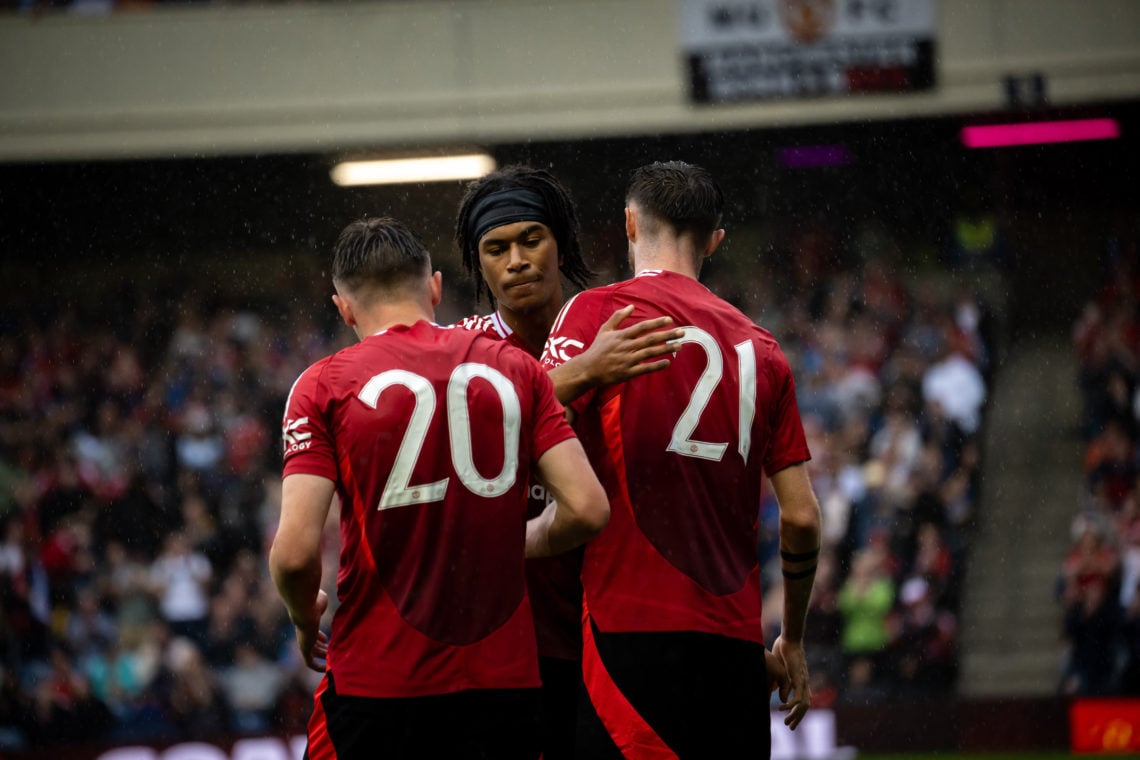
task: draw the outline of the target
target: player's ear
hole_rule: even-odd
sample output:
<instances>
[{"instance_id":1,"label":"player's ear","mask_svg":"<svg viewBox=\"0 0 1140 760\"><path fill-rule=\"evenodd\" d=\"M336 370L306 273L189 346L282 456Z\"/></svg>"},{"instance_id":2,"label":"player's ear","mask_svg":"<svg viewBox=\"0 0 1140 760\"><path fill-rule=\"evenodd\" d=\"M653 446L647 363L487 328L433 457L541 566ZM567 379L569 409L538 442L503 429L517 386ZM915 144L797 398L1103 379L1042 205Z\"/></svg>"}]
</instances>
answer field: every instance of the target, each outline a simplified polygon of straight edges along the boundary
<instances>
[{"instance_id":1,"label":"player's ear","mask_svg":"<svg viewBox=\"0 0 1140 760\"><path fill-rule=\"evenodd\" d=\"M332 299L342 319L347 326L351 327L355 326L356 322L351 303L338 294L333 294Z\"/></svg>"},{"instance_id":2,"label":"player's ear","mask_svg":"<svg viewBox=\"0 0 1140 760\"><path fill-rule=\"evenodd\" d=\"M625 207L625 226L627 237L630 242L635 242L637 235L637 220L633 210L629 207Z\"/></svg>"},{"instance_id":3,"label":"player's ear","mask_svg":"<svg viewBox=\"0 0 1140 760\"><path fill-rule=\"evenodd\" d=\"M436 271L431 275L429 286L431 294L432 309L437 308L442 299L442 275L441 271Z\"/></svg>"},{"instance_id":4,"label":"player's ear","mask_svg":"<svg viewBox=\"0 0 1140 760\"><path fill-rule=\"evenodd\" d=\"M710 237L708 243L702 257L710 257L722 242L724 240L726 233L725 229L721 228L714 231Z\"/></svg>"}]
</instances>

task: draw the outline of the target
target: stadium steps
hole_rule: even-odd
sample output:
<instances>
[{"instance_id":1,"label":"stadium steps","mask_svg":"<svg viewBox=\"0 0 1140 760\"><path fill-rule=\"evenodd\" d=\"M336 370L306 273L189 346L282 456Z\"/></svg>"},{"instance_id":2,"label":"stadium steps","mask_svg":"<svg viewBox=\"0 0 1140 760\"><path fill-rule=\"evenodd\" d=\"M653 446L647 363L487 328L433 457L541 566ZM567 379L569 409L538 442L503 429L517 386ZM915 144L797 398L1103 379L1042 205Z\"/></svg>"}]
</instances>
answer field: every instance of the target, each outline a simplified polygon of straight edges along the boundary
<instances>
[{"instance_id":1,"label":"stadium steps","mask_svg":"<svg viewBox=\"0 0 1140 760\"><path fill-rule=\"evenodd\" d=\"M1065 335L1024 338L1012 347L996 376L989 403L984 446L985 456L977 529L971 540L960 626L961 662L959 692L966 697L1042 696L1056 694L1061 657L1061 609L1054 596L1055 583L1071 541L1070 526L1079 502L1083 446L1078 435L1080 407L1075 357Z\"/></svg>"}]
</instances>

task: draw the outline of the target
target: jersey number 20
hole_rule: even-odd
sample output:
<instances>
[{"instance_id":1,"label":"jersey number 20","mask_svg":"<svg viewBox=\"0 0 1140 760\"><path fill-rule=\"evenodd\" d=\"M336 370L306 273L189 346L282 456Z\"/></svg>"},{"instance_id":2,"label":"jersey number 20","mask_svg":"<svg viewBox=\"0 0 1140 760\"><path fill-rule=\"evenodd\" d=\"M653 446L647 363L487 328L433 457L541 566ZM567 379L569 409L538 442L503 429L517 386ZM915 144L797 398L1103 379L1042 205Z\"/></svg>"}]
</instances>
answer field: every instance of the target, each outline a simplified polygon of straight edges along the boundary
<instances>
[{"instance_id":1,"label":"jersey number 20","mask_svg":"<svg viewBox=\"0 0 1140 760\"><path fill-rule=\"evenodd\" d=\"M472 493L489 498L505 494L516 482L521 416L519 399L511 381L498 371L486 365L475 363L457 365L450 376L446 393L448 432L452 462L462 484ZM378 505L379 510L444 500L450 478L420 485L409 484L418 460L436 407L436 394L430 381L422 376L403 370L389 370L372 377L357 395L362 402L375 409L383 391L393 385L402 385L414 394L415 406ZM502 470L492 479L484 478L475 467L472 450L470 415L468 409L467 389L473 378L483 378L494 388L503 407L504 460Z\"/></svg>"}]
</instances>

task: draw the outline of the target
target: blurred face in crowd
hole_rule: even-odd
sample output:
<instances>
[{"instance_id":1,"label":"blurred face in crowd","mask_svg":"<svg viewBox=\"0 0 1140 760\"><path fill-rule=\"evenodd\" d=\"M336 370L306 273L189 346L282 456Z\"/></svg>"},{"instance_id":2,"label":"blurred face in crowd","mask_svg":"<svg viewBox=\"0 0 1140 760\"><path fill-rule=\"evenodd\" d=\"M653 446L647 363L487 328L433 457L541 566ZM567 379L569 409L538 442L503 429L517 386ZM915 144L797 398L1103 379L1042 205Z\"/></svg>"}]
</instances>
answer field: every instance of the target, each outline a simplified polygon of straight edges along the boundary
<instances>
[{"instance_id":1,"label":"blurred face in crowd","mask_svg":"<svg viewBox=\"0 0 1140 760\"><path fill-rule=\"evenodd\" d=\"M557 243L549 227L537 221L522 221L494 228L479 240L479 257L481 272L501 311L524 314L549 307L552 300L561 306L560 262Z\"/></svg>"}]
</instances>

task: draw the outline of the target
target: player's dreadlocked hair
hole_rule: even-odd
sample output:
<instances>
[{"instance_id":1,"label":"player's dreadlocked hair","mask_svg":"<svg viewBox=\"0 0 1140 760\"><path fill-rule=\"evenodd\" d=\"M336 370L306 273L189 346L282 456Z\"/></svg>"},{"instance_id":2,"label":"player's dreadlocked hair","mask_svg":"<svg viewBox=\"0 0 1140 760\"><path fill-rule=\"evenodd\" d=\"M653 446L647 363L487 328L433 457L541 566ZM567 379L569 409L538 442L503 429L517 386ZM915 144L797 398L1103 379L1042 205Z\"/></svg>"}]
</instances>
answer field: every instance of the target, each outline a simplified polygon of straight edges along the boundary
<instances>
[{"instance_id":1,"label":"player's dreadlocked hair","mask_svg":"<svg viewBox=\"0 0 1140 760\"><path fill-rule=\"evenodd\" d=\"M579 224L576 207L565 187L548 171L523 165L510 165L470 183L458 209L455 233L455 240L460 251L463 267L474 281L477 301L485 294L493 306L496 300L481 275L478 250L479 240L475 238L471 228L471 214L476 204L490 193L505 189L523 189L537 193L542 197L549 219L549 225L558 247L561 273L578 288L585 290L593 274L581 256L579 237Z\"/></svg>"}]
</instances>

